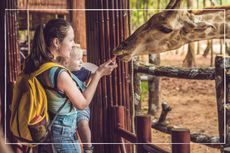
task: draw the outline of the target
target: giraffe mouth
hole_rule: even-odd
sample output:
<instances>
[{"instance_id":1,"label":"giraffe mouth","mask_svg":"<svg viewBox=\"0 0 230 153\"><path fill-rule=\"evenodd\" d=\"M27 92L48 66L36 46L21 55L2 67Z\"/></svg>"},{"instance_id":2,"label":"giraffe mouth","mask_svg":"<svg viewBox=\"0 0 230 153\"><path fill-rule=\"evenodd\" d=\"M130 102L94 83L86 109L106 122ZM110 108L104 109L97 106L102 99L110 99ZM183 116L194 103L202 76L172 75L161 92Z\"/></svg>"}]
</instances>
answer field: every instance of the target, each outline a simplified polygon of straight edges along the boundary
<instances>
[{"instance_id":1,"label":"giraffe mouth","mask_svg":"<svg viewBox=\"0 0 230 153\"><path fill-rule=\"evenodd\" d=\"M118 60L120 60L126 62L130 61L132 57L130 53L126 50L115 50L114 49L113 54L117 56Z\"/></svg>"}]
</instances>

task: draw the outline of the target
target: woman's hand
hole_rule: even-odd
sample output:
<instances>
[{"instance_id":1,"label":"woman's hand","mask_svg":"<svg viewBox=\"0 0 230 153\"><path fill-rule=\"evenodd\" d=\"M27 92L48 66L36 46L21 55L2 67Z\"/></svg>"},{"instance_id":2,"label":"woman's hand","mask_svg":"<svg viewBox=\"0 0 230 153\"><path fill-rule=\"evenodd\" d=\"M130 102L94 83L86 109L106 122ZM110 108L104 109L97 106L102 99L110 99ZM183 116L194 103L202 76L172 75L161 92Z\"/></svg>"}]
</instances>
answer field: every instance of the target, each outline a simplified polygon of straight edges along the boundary
<instances>
[{"instance_id":1,"label":"woman's hand","mask_svg":"<svg viewBox=\"0 0 230 153\"><path fill-rule=\"evenodd\" d=\"M101 65L99 67L96 72L96 74L97 74L101 77L108 75L110 75L112 72L117 66L117 64L115 60L113 59L111 59Z\"/></svg>"}]
</instances>

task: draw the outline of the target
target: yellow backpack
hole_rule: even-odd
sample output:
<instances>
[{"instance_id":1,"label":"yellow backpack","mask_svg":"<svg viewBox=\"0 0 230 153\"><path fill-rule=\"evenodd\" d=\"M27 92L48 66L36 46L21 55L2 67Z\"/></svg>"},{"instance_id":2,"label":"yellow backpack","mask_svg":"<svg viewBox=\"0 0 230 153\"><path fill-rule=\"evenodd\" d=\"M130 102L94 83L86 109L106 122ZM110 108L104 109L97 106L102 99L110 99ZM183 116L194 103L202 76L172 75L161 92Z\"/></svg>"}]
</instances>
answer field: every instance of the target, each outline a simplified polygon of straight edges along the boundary
<instances>
[{"instance_id":1,"label":"yellow backpack","mask_svg":"<svg viewBox=\"0 0 230 153\"><path fill-rule=\"evenodd\" d=\"M38 70L29 75L22 73L17 77L15 85L13 91L13 97L11 107L10 128L12 133L19 142L30 143L34 143L41 142L47 134L47 127L49 123L48 110L48 106L46 93L44 88L37 78L38 75L51 68L55 66L59 67L64 68L63 66L53 62L49 62L40 66Z\"/></svg>"}]
</instances>

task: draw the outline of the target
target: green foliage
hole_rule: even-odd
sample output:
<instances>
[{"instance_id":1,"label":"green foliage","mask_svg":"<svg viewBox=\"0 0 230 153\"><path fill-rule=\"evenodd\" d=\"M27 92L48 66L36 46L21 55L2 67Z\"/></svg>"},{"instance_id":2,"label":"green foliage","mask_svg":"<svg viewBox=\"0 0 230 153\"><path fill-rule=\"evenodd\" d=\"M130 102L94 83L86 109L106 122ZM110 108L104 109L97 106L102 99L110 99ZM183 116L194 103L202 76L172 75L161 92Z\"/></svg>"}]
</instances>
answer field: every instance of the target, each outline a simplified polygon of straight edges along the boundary
<instances>
[{"instance_id":1,"label":"green foliage","mask_svg":"<svg viewBox=\"0 0 230 153\"><path fill-rule=\"evenodd\" d=\"M146 81L141 81L141 101L144 101L144 98L148 96L148 82Z\"/></svg>"},{"instance_id":2,"label":"green foliage","mask_svg":"<svg viewBox=\"0 0 230 153\"><path fill-rule=\"evenodd\" d=\"M170 0L130 0L130 9L132 9L130 13L131 13L131 31L134 32L137 28L143 24L153 15L162 10L157 10L160 9L164 9L167 5ZM203 0L193 0L193 9L200 9L204 7L203 4ZM218 4L216 5L221 5L222 2L222 5L230 5L230 0L212 0L214 1ZM187 6L187 0L184 0L182 4L182 8L186 8ZM206 7L211 6L210 0L206 0Z\"/></svg>"},{"instance_id":3,"label":"green foliage","mask_svg":"<svg viewBox=\"0 0 230 153\"><path fill-rule=\"evenodd\" d=\"M159 9L161 9L165 8L169 1L170 0L130 0L130 9L132 9L131 14L131 30L132 32L136 30L137 28L143 24L154 14L160 11Z\"/></svg>"}]
</instances>

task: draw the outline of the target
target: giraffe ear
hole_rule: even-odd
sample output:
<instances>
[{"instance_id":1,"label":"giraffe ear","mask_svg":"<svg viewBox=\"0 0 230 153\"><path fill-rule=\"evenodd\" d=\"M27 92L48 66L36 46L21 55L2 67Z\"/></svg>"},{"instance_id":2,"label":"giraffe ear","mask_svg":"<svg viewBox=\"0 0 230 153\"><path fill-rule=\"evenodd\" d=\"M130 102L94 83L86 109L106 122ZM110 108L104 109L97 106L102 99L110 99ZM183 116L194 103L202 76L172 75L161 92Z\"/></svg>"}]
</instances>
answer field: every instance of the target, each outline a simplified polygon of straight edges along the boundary
<instances>
[{"instance_id":1,"label":"giraffe ear","mask_svg":"<svg viewBox=\"0 0 230 153\"><path fill-rule=\"evenodd\" d=\"M196 23L195 28L194 26L194 30L198 31L202 30L201 31L208 29L206 28L211 28L215 29L217 28L213 25L203 21L204 22L200 22Z\"/></svg>"},{"instance_id":2,"label":"giraffe ear","mask_svg":"<svg viewBox=\"0 0 230 153\"><path fill-rule=\"evenodd\" d=\"M166 9L179 9L181 5L182 1L183 0L170 0L167 6L166 5Z\"/></svg>"}]
</instances>

